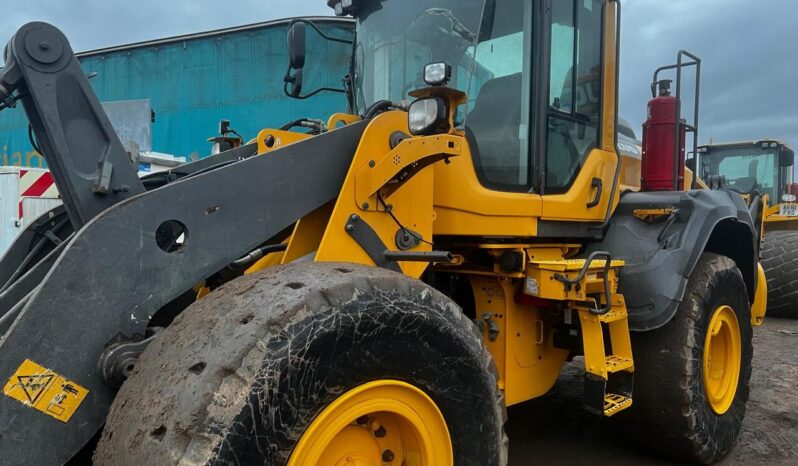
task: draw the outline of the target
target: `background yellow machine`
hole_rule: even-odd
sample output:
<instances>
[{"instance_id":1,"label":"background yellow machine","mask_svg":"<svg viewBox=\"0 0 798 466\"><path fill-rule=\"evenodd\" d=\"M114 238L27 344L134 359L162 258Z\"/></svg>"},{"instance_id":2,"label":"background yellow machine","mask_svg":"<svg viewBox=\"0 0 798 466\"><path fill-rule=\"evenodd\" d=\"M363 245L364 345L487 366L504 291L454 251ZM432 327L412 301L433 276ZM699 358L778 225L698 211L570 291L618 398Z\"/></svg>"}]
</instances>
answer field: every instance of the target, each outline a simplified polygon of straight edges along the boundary
<instances>
[{"instance_id":1,"label":"background yellow machine","mask_svg":"<svg viewBox=\"0 0 798 466\"><path fill-rule=\"evenodd\" d=\"M0 402L0 457L8 464L57 464L91 456L96 464L441 465L506 465L505 407L541 396L553 386L565 361L583 356L585 408L635 428L629 438L686 461L715 463L732 447L744 415L751 369L752 327L764 317L765 285L758 272L759 231L741 195L719 190L640 192L640 158L621 156L616 143L620 3L612 0L332 0L331 8L358 21L350 73L343 81L350 108L304 134L266 129L248 144L176 169L139 180L62 33L47 23L24 25L7 46L0 81L2 106L23 105L31 124L31 137L50 165L65 204L29 227L0 263L5 285L0 293L0 377L5 383ZM306 99L315 63L306 64L305 35L315 29L311 22L297 21L287 34L291 58L285 92ZM658 155L649 150L642 162L654 162Z\"/></svg>"},{"instance_id":2,"label":"background yellow machine","mask_svg":"<svg viewBox=\"0 0 798 466\"><path fill-rule=\"evenodd\" d=\"M765 139L758 141L704 145L698 148L701 164L701 176L715 185L741 193L751 200L759 196L766 197L766 204L762 206L761 218L764 223L764 236L762 244L762 262L768 285L768 311L773 315L798 318L798 205L797 201L798 185L794 183L794 150L788 144L775 140Z\"/></svg>"}]
</instances>

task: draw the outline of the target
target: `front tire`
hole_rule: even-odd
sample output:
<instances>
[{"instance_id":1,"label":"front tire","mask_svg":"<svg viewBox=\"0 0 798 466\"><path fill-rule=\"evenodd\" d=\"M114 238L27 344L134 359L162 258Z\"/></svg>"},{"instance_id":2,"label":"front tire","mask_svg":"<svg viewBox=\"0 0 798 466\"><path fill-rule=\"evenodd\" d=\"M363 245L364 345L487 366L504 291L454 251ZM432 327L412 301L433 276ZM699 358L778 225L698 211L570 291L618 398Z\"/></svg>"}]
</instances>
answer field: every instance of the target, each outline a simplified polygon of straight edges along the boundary
<instances>
[{"instance_id":1,"label":"front tire","mask_svg":"<svg viewBox=\"0 0 798 466\"><path fill-rule=\"evenodd\" d=\"M347 264L306 263L274 268L235 280L188 308L147 349L115 399L94 458L96 464L261 464L278 465L347 464L384 464L427 466L431 464L505 465L507 461L503 398L497 387L495 367L476 327L452 301L423 283L389 271ZM426 413L414 421L411 412Z\"/></svg>"},{"instance_id":2,"label":"front tire","mask_svg":"<svg viewBox=\"0 0 798 466\"><path fill-rule=\"evenodd\" d=\"M752 352L752 332L749 303L742 275L730 258L705 252L690 277L684 298L672 320L661 329L634 334L632 339L635 364L635 383L632 408L619 417L645 446L667 456L683 461L708 464L717 462L731 449L740 430L749 394Z\"/></svg>"}]
</instances>

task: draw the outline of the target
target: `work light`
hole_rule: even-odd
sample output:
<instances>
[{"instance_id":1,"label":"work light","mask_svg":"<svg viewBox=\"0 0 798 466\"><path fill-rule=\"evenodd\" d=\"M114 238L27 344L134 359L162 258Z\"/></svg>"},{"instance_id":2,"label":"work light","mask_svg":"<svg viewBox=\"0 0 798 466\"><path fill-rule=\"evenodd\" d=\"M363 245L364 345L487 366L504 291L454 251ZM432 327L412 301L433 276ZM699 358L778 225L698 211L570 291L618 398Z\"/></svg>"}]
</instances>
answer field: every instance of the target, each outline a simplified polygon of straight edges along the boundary
<instances>
[{"instance_id":1,"label":"work light","mask_svg":"<svg viewBox=\"0 0 798 466\"><path fill-rule=\"evenodd\" d=\"M432 63L425 66L424 73L424 79L425 83L431 86L442 86L447 84L451 78L452 72L452 67L444 62L440 62L438 63Z\"/></svg>"},{"instance_id":2,"label":"work light","mask_svg":"<svg viewBox=\"0 0 798 466\"><path fill-rule=\"evenodd\" d=\"M434 134L439 132L448 131L448 118L446 104L443 98L437 97L429 97L416 100L411 105L408 111L408 124L410 132L414 135L425 135Z\"/></svg>"}]
</instances>

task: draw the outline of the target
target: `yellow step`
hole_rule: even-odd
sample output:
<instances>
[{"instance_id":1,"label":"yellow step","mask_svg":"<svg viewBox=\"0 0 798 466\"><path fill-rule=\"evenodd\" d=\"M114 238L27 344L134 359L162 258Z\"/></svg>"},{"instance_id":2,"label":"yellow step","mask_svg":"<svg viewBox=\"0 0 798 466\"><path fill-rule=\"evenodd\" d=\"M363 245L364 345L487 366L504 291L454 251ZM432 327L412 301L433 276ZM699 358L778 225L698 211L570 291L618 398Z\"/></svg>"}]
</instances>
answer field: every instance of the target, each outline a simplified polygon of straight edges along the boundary
<instances>
[{"instance_id":1,"label":"yellow step","mask_svg":"<svg viewBox=\"0 0 798 466\"><path fill-rule=\"evenodd\" d=\"M609 323L623 320L627 318L627 313L625 307L618 307L614 306L610 311L605 314L598 316L599 321L605 323Z\"/></svg>"},{"instance_id":2,"label":"yellow step","mask_svg":"<svg viewBox=\"0 0 798 466\"><path fill-rule=\"evenodd\" d=\"M632 398L621 395L609 393L604 396L604 416L609 417L632 406Z\"/></svg>"},{"instance_id":3,"label":"yellow step","mask_svg":"<svg viewBox=\"0 0 798 466\"><path fill-rule=\"evenodd\" d=\"M631 358L627 358L611 355L607 357L606 362L607 371L610 373L614 373L619 372L633 368L633 361Z\"/></svg>"}]
</instances>

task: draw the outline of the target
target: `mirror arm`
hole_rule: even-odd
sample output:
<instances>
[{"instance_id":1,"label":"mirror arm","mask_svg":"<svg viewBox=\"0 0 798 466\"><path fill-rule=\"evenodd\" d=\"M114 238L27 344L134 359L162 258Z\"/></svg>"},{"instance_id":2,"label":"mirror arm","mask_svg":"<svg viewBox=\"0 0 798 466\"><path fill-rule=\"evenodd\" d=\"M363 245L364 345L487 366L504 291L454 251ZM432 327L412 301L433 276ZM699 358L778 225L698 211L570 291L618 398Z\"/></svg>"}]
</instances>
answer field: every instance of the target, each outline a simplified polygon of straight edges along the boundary
<instances>
[{"instance_id":1,"label":"mirror arm","mask_svg":"<svg viewBox=\"0 0 798 466\"><path fill-rule=\"evenodd\" d=\"M330 41L348 44L353 44L354 38L351 40L349 40L333 37L326 34L317 26L313 22L309 20L303 19L294 19L289 23L288 28L289 30L295 23L304 23L312 28L323 38Z\"/></svg>"},{"instance_id":2,"label":"mirror arm","mask_svg":"<svg viewBox=\"0 0 798 466\"><path fill-rule=\"evenodd\" d=\"M323 88L319 88L305 95L301 95L295 96L291 95L288 90L288 82L284 86L284 91L287 96L300 100L304 100L314 96L322 92L326 92L347 93L344 89L324 87Z\"/></svg>"}]
</instances>

